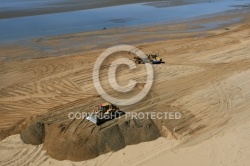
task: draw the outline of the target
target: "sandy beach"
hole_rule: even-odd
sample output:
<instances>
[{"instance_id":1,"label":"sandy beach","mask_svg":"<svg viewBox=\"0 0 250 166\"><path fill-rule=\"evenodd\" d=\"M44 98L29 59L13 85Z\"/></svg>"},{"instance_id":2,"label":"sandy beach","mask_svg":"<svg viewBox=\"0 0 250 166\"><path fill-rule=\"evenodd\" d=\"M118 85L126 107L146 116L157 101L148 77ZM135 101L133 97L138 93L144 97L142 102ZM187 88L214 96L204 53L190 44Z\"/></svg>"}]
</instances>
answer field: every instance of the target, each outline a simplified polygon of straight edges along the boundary
<instances>
[{"instance_id":1,"label":"sandy beach","mask_svg":"<svg viewBox=\"0 0 250 166\"><path fill-rule=\"evenodd\" d=\"M170 165L177 166L182 165L203 166L221 166L250 165L250 143L250 109L250 22L249 11L244 13L238 12L216 15L216 17L198 18L191 21L147 27L116 29L80 33L27 40L18 45L18 42L1 45L0 56L0 148L0 165L36 165L74 165L78 166L109 165L137 166L148 165ZM92 124L85 119L69 119L68 113L81 111L89 112L103 100L95 90L92 78L93 67L98 56L107 48L116 44L132 44L147 54L156 53L160 55L165 63L153 65L154 73L154 83L148 95L141 102L128 106L119 106L123 112L146 112L150 111L159 112L169 111L182 113L182 118L178 120L152 120L116 119L98 126ZM145 67L140 64L133 73L123 66L117 72L118 83L125 84L136 75L137 84L134 91L121 97L129 98L145 86ZM109 85L107 73L108 67L116 58L125 57L132 59L135 49L128 52L124 52L111 56L105 63L100 76L106 91L115 96L119 95ZM214 29L197 31L205 23L227 20L240 17L241 21L224 25ZM36 124L41 124L43 129L41 138L36 135ZM102 7L106 2L123 4L128 1L111 1L103 1ZM90 8L95 3L91 2L85 8ZM1 17L16 17L11 15Z\"/></svg>"}]
</instances>

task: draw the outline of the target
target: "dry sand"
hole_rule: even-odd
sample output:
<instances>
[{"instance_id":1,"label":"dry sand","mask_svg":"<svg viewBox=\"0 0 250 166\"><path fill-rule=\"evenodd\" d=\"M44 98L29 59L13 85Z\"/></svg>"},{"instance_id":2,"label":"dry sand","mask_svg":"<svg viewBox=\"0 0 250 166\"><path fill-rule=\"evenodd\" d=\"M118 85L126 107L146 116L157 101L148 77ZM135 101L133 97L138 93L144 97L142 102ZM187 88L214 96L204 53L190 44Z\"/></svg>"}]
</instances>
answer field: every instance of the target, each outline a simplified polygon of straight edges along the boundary
<instances>
[{"instance_id":1,"label":"dry sand","mask_svg":"<svg viewBox=\"0 0 250 166\"><path fill-rule=\"evenodd\" d=\"M96 50L85 53L80 53L68 56L23 60L7 62L1 62L0 73L1 82L0 105L1 111L0 124L1 138L0 165L108 165L164 165L168 163L172 165L250 165L249 152L250 143L248 139L249 135L250 105L250 27L248 18L243 23L231 26L226 29L221 29L209 32L211 36L196 38L188 37L181 39L174 39L158 42L136 45L146 53L159 53L167 63L154 66L155 76L153 88L147 97L141 102L131 106L121 108L124 112L133 110L138 112L155 111L179 111L183 113L181 121L164 121L161 125L167 134L154 141L128 146L117 152L107 152L94 159L81 162L59 161L50 158L43 149L43 145L34 146L22 144L19 135L7 136L18 133L38 117L43 119L47 125L46 129L52 129L55 133L62 129L57 126L65 126L67 131L56 137L67 143L78 137L75 133L86 121L69 120L67 116L70 111L89 111L102 100L95 90L92 81L92 70L95 60L103 50ZM118 76L118 81L126 83L135 73L122 71ZM137 79L143 86L144 78L143 68L141 65L137 71ZM102 78L104 85L110 93L116 95L107 84L104 67ZM131 53L115 56L108 60L108 64L116 58L122 56L131 57ZM45 138L44 150L48 150L55 145L49 145L50 138L47 143ZM63 148L57 152L65 153ZM77 148L70 150L77 153ZM51 156L57 157L53 152ZM141 90L139 85L136 90ZM115 120L115 124L120 123Z\"/></svg>"}]
</instances>

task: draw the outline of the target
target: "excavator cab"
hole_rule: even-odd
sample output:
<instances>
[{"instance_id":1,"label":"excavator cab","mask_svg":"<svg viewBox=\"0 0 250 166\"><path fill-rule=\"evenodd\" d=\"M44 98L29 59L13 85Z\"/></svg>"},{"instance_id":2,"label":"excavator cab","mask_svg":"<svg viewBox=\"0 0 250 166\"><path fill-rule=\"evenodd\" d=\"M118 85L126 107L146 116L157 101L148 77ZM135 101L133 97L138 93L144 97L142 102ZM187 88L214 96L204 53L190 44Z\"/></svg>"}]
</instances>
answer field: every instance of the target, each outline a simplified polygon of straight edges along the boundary
<instances>
[{"instance_id":1,"label":"excavator cab","mask_svg":"<svg viewBox=\"0 0 250 166\"><path fill-rule=\"evenodd\" d=\"M111 109L112 111L112 104L108 103L104 103L99 105L99 110L103 113L108 113Z\"/></svg>"},{"instance_id":2,"label":"excavator cab","mask_svg":"<svg viewBox=\"0 0 250 166\"><path fill-rule=\"evenodd\" d=\"M160 55L156 54L152 54L147 56L150 58L150 55L152 59L155 59Z\"/></svg>"},{"instance_id":3,"label":"excavator cab","mask_svg":"<svg viewBox=\"0 0 250 166\"><path fill-rule=\"evenodd\" d=\"M86 119L98 125L99 124L107 120L112 119L112 114L115 114L119 112L120 111L119 108L114 105L110 104L112 103L104 102L106 103L102 103L98 105L97 109L92 112Z\"/></svg>"}]
</instances>

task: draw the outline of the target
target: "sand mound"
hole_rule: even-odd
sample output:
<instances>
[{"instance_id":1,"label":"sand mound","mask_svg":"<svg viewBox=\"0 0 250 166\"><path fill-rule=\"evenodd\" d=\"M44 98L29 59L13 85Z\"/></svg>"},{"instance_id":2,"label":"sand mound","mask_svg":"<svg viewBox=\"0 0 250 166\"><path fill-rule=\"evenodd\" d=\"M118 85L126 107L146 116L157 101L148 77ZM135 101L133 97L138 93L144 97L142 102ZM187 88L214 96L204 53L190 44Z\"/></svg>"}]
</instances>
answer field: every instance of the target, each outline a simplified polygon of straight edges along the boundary
<instances>
[{"instance_id":1,"label":"sand mound","mask_svg":"<svg viewBox=\"0 0 250 166\"><path fill-rule=\"evenodd\" d=\"M44 147L49 155L56 159L61 160L65 160L80 161L89 159L94 158L102 154L107 153L113 151L117 151L123 148L128 145L137 144L141 142L151 141L156 139L160 137L161 135L160 131L152 119L126 119L123 117L122 119L109 121L99 126L93 124L85 120L88 127L82 130L76 130L71 133L70 129L64 125L59 123L49 125L40 121L35 121L24 130L21 133L21 139L26 143L36 145L40 144L44 142Z\"/></svg>"},{"instance_id":2,"label":"sand mound","mask_svg":"<svg viewBox=\"0 0 250 166\"><path fill-rule=\"evenodd\" d=\"M93 126L86 130L79 132L75 137L65 136L61 139L63 133L57 131L57 126L53 126L52 128L56 129L55 132L49 132L50 134L46 137L44 145L46 149L48 154L57 159L61 160L65 159L77 161L85 160L97 157L98 155L106 153L112 151L117 151L123 148L127 145L136 144L141 142L150 141L157 139L161 135L158 129L155 125L152 120L137 120L133 119L129 120L123 121L117 124L102 126Z\"/></svg>"},{"instance_id":3,"label":"sand mound","mask_svg":"<svg viewBox=\"0 0 250 166\"><path fill-rule=\"evenodd\" d=\"M29 127L25 128L21 133L21 139L22 139L24 143L35 145L38 145L43 143L44 142L45 134L45 129L44 122L42 121L36 120L36 121L30 124Z\"/></svg>"}]
</instances>

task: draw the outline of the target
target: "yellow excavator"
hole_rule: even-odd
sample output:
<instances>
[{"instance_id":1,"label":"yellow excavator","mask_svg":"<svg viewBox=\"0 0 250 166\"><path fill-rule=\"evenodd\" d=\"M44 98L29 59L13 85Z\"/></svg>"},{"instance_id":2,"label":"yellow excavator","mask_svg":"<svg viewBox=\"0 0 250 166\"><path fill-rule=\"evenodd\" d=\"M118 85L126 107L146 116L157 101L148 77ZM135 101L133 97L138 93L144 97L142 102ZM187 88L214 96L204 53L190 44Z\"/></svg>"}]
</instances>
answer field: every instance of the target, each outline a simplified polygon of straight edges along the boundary
<instances>
[{"instance_id":1,"label":"yellow excavator","mask_svg":"<svg viewBox=\"0 0 250 166\"><path fill-rule=\"evenodd\" d=\"M121 116L121 112L118 107L108 102L103 102L105 103L100 103L97 107L97 108L92 111L92 112L86 119L98 125L99 124L104 122L108 120L110 120L119 116Z\"/></svg>"},{"instance_id":2,"label":"yellow excavator","mask_svg":"<svg viewBox=\"0 0 250 166\"><path fill-rule=\"evenodd\" d=\"M142 64L147 63L156 64L165 63L162 61L162 57L161 59L158 54L148 54L146 59L141 59L141 58L136 56L135 58L134 56L134 62L138 64Z\"/></svg>"}]
</instances>

